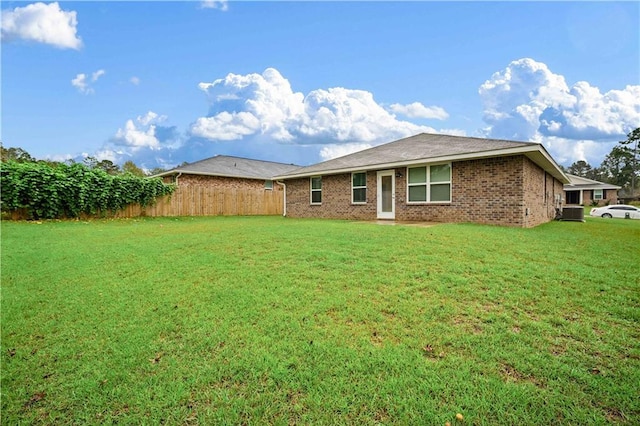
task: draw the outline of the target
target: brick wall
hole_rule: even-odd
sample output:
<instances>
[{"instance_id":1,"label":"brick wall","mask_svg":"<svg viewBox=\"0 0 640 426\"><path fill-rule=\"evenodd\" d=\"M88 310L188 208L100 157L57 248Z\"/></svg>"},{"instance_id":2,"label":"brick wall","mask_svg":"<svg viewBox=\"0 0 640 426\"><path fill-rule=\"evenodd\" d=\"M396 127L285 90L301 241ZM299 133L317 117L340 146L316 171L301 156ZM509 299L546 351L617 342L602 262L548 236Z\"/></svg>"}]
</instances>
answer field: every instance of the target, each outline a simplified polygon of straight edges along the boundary
<instances>
[{"instance_id":1,"label":"brick wall","mask_svg":"<svg viewBox=\"0 0 640 426\"><path fill-rule=\"evenodd\" d=\"M310 205L310 178L304 178L285 181L286 185L287 209L287 216L296 217L331 218L367 220L376 218L376 198L377 176L375 171L369 171L367 175L367 204L351 204L351 173L335 175L328 175L322 176L322 205Z\"/></svg>"},{"instance_id":2,"label":"brick wall","mask_svg":"<svg viewBox=\"0 0 640 426\"><path fill-rule=\"evenodd\" d=\"M610 189L608 190L603 190L604 200L599 200L598 205L602 206L608 204L617 204L618 199L617 194L617 190ZM583 190L583 205L590 206L592 202L593 198L593 190Z\"/></svg>"},{"instance_id":3,"label":"brick wall","mask_svg":"<svg viewBox=\"0 0 640 426\"><path fill-rule=\"evenodd\" d=\"M198 186L214 188L218 187L223 188L248 189L265 189L265 180L228 177L216 176L210 176L189 174L185 174L178 177L178 185L183 186L198 185ZM170 183L174 182L175 178L174 176L165 176L164 179L165 183ZM282 185L277 185L274 181L273 186L273 190L283 191Z\"/></svg>"},{"instance_id":4,"label":"brick wall","mask_svg":"<svg viewBox=\"0 0 640 426\"><path fill-rule=\"evenodd\" d=\"M536 226L542 223L548 222L554 218L556 213L556 207L561 207L556 200L556 195L564 196L562 183L547 173L541 168L524 156L525 161L523 165L524 177L524 226Z\"/></svg>"},{"instance_id":5,"label":"brick wall","mask_svg":"<svg viewBox=\"0 0 640 426\"><path fill-rule=\"evenodd\" d=\"M562 184L523 155L456 162L452 163L452 199L450 203L419 204L406 204L406 167L395 169L396 196L395 201L396 220L448 222L471 222L488 224L531 227L553 219L555 212L555 194L562 193ZM367 176L367 203L363 205L351 204L351 174L322 176L322 205L310 205L310 178L287 180L287 215L293 217L314 217L369 220L375 220L377 207L377 171L368 171Z\"/></svg>"}]
</instances>

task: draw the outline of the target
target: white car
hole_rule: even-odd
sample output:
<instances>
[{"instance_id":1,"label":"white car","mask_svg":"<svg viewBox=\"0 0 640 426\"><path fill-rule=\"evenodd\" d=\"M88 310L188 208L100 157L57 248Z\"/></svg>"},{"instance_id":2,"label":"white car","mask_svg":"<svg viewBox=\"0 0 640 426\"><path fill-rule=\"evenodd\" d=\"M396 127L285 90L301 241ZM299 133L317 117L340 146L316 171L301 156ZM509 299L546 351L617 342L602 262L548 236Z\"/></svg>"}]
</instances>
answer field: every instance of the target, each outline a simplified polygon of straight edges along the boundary
<instances>
[{"instance_id":1,"label":"white car","mask_svg":"<svg viewBox=\"0 0 640 426\"><path fill-rule=\"evenodd\" d=\"M640 219L640 209L636 207L629 205L608 205L608 206L593 208L590 212L590 216L596 217L611 218L621 218Z\"/></svg>"}]
</instances>

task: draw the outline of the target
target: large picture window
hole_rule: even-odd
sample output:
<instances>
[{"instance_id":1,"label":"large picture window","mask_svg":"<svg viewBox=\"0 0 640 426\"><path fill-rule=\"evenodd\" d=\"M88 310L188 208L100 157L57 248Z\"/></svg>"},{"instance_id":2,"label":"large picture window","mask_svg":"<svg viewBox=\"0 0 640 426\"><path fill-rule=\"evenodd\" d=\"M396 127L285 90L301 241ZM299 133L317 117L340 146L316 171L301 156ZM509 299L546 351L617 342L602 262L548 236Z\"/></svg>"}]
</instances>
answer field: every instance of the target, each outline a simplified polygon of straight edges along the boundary
<instances>
[{"instance_id":1,"label":"large picture window","mask_svg":"<svg viewBox=\"0 0 640 426\"><path fill-rule=\"evenodd\" d=\"M318 177L310 177L311 199L311 204L322 204L322 179L319 175Z\"/></svg>"},{"instance_id":2,"label":"large picture window","mask_svg":"<svg viewBox=\"0 0 640 426\"><path fill-rule=\"evenodd\" d=\"M408 203L426 203L451 202L451 164L447 164L413 167L408 167L407 199Z\"/></svg>"},{"instance_id":3,"label":"large picture window","mask_svg":"<svg viewBox=\"0 0 640 426\"><path fill-rule=\"evenodd\" d=\"M362 204L366 203L366 180L367 176L366 172L359 172L357 173L352 173L352 203L357 204Z\"/></svg>"}]
</instances>

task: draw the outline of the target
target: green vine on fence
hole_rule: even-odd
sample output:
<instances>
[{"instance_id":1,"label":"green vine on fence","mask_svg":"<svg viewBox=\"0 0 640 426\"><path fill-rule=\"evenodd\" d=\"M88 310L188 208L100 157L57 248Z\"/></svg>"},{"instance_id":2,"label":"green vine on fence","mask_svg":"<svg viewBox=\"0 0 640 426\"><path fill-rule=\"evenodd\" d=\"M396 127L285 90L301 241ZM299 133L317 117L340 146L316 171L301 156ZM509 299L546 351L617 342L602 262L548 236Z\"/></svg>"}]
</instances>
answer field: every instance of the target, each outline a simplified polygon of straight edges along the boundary
<instances>
[{"instance_id":1,"label":"green vine on fence","mask_svg":"<svg viewBox=\"0 0 640 426\"><path fill-rule=\"evenodd\" d=\"M100 169L93 169L79 163L50 165L46 163L8 161L0 164L1 208L3 212L26 211L29 219L75 218L83 214L91 215L104 214L120 210L131 204L139 204L144 207L153 204L157 198L173 193L175 186L164 184L160 178L143 178L131 174L111 175Z\"/></svg>"}]
</instances>

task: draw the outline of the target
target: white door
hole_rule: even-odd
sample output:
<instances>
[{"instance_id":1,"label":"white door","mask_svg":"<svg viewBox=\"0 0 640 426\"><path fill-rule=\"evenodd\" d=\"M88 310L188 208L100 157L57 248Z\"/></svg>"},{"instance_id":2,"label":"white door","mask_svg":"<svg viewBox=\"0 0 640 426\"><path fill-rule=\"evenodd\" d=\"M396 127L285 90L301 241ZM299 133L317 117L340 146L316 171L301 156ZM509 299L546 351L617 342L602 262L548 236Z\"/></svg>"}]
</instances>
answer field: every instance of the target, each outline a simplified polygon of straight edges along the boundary
<instances>
[{"instance_id":1,"label":"white door","mask_svg":"<svg viewBox=\"0 0 640 426\"><path fill-rule=\"evenodd\" d=\"M386 171L379 171L377 174L377 219L395 219L395 170L388 170Z\"/></svg>"}]
</instances>

